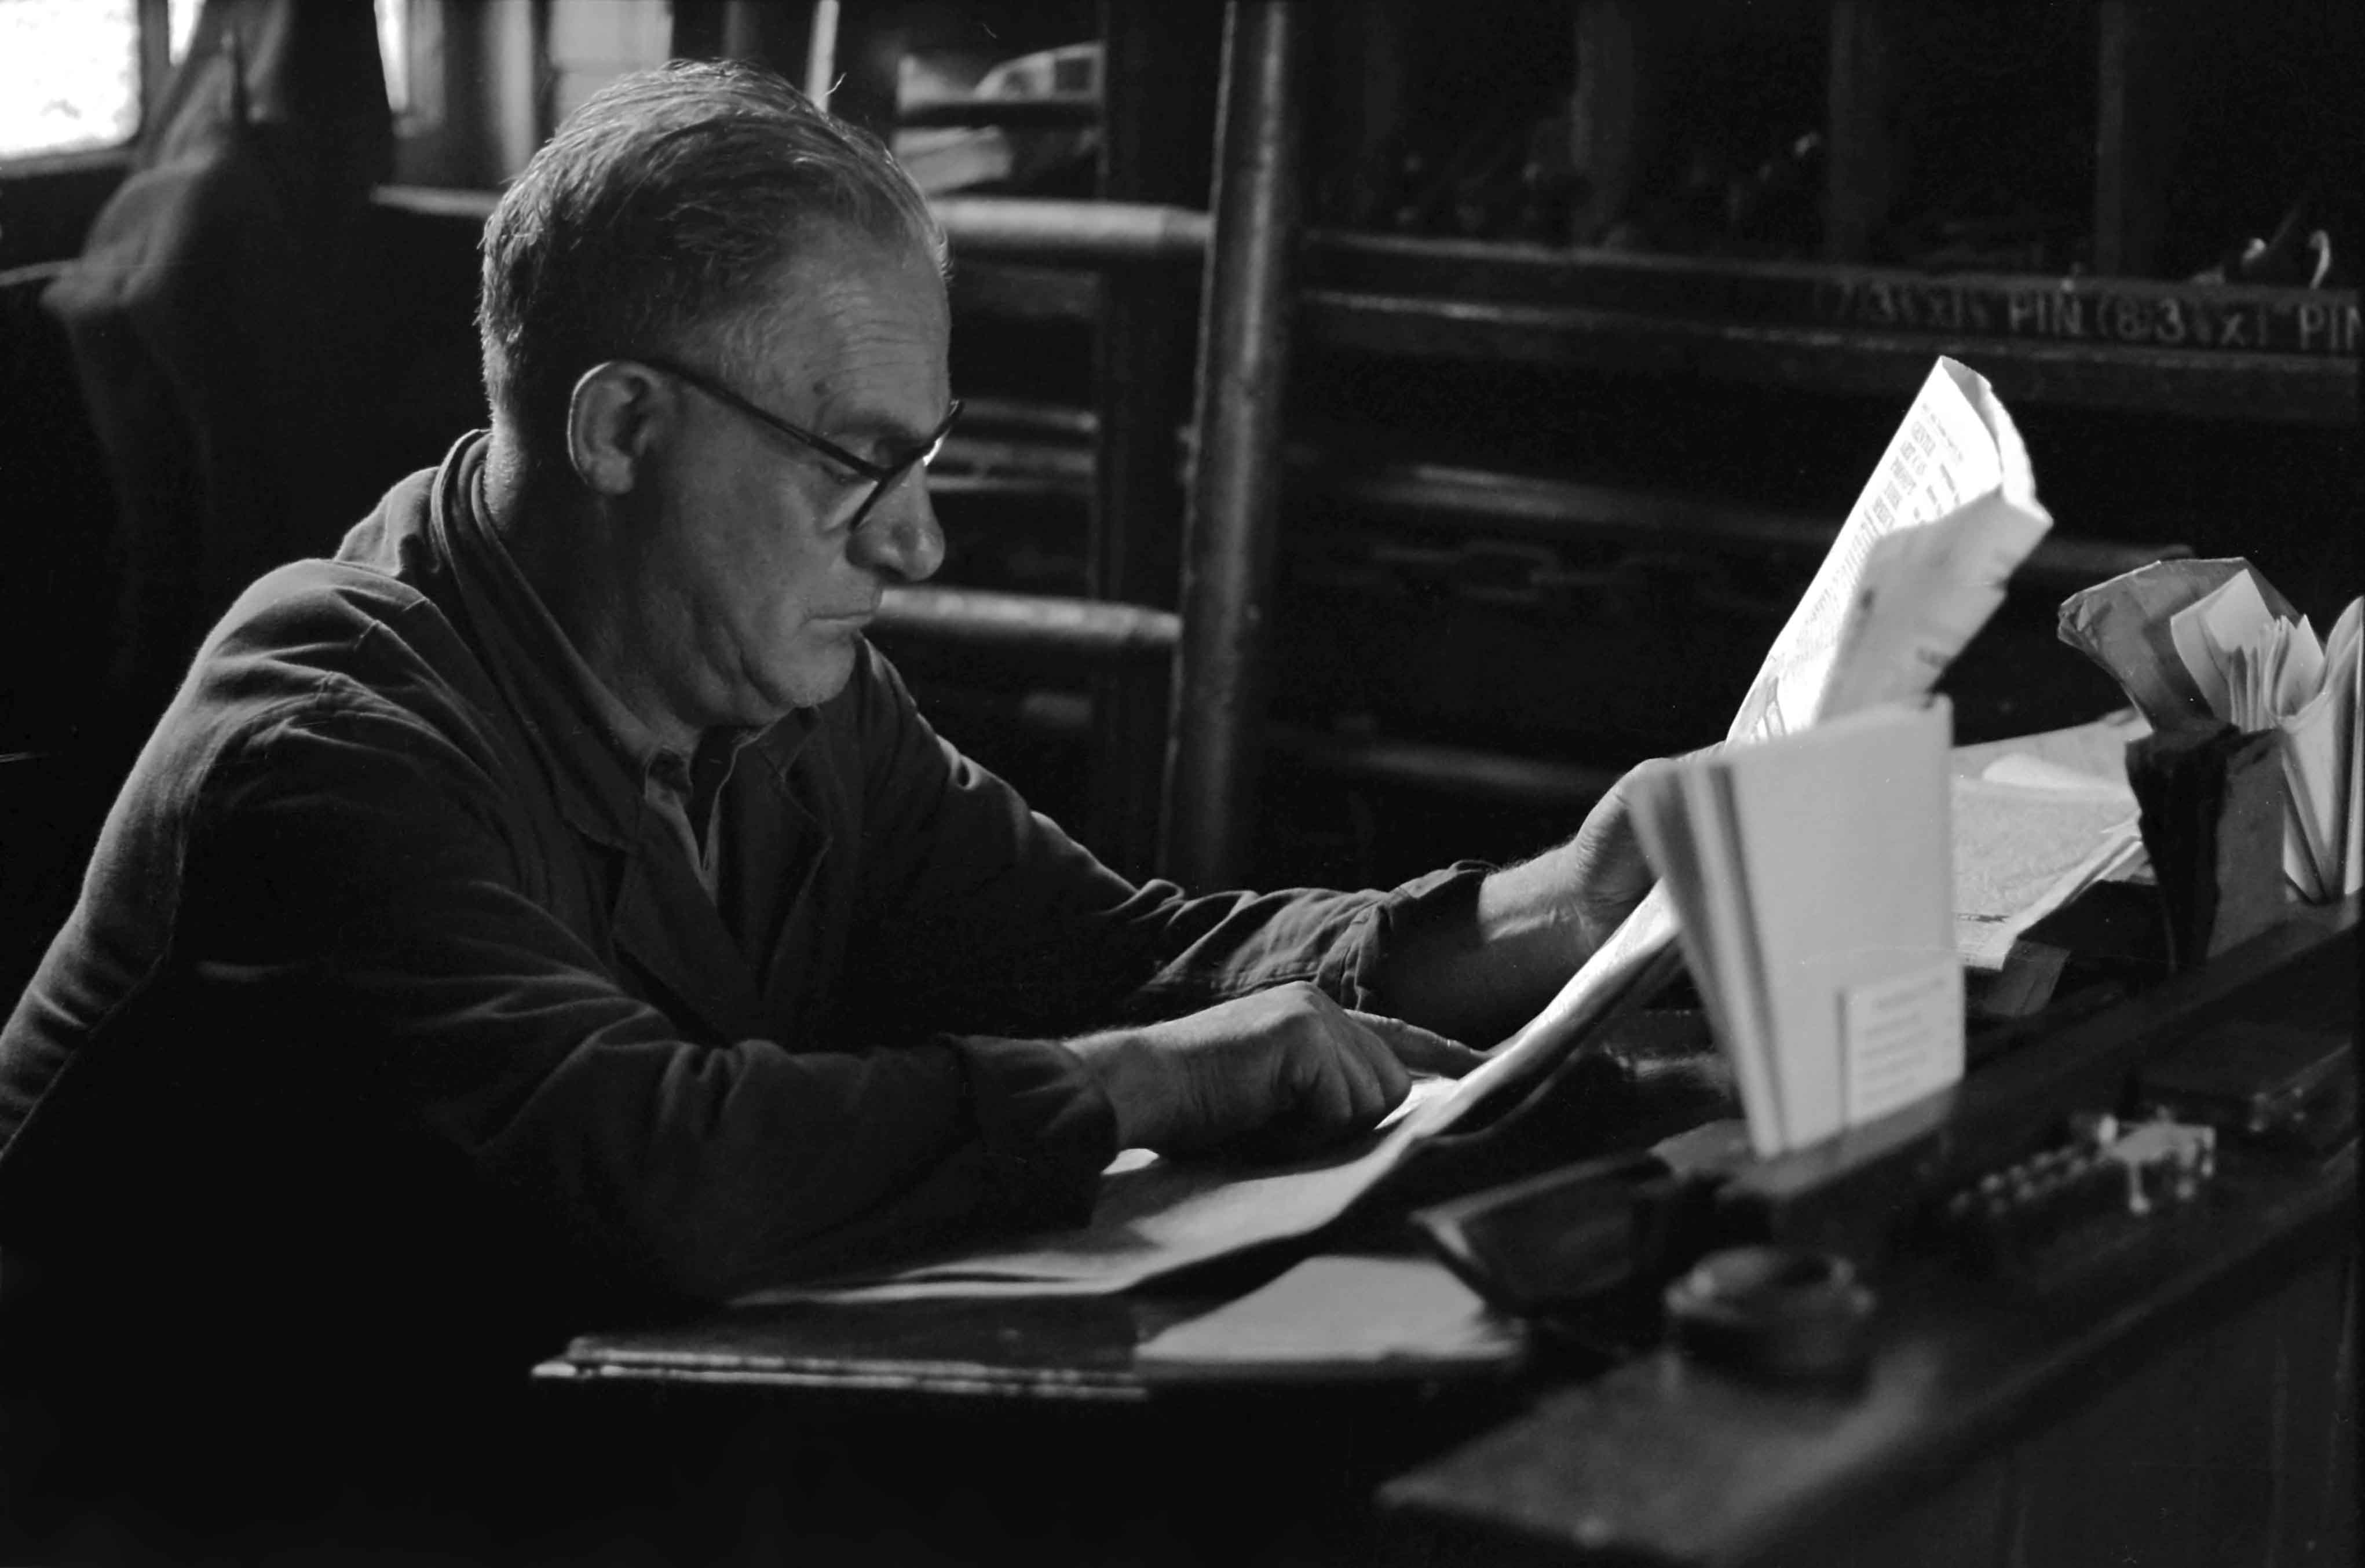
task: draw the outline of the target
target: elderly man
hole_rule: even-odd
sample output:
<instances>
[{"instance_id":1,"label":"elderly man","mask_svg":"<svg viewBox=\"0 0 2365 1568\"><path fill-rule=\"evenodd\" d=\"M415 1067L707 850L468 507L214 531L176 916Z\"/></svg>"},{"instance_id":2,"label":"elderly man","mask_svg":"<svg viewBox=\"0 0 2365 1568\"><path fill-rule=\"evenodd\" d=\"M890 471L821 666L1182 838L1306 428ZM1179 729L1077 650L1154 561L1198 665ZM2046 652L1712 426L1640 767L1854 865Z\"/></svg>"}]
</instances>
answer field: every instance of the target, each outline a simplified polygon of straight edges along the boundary
<instances>
[{"instance_id":1,"label":"elderly man","mask_svg":"<svg viewBox=\"0 0 2365 1568\"><path fill-rule=\"evenodd\" d=\"M1547 997L1640 887L1640 868L1613 810L1563 848L1508 872L1453 868L1387 893L1183 894L1120 879L933 733L863 631L885 585L927 578L944 553L923 470L953 420L942 241L919 195L875 144L757 71L681 65L618 82L578 112L509 190L486 231L480 320L492 427L395 487L330 560L293 564L257 582L213 633L116 803L75 909L0 1040L0 1245L111 1335L186 1319L226 1338L141 1361L166 1384L207 1356L342 1385L341 1401L510 1381L571 1322L781 1281L989 1226L1082 1220L1100 1170L1119 1148L1199 1148L1254 1131L1312 1139L1370 1126L1421 1072L1454 1072Z\"/></svg>"}]
</instances>

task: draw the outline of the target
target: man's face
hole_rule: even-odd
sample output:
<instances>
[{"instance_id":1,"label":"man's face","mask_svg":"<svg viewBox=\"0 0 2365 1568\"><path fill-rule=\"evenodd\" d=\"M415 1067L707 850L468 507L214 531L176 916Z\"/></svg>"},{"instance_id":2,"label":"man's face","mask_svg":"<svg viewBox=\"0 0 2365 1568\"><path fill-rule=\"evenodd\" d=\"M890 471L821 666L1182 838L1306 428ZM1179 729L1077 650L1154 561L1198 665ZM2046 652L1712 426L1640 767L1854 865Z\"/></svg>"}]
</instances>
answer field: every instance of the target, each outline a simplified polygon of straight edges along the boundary
<instances>
[{"instance_id":1,"label":"man's face","mask_svg":"<svg viewBox=\"0 0 2365 1568\"><path fill-rule=\"evenodd\" d=\"M667 708L695 727L761 724L837 694L851 676L860 634L888 582L924 580L940 565L945 547L918 468L898 480L850 527L872 483L682 381L667 378L674 417L656 449L637 528L633 581ZM777 279L771 307L754 318L758 363L732 368L692 350L680 357L766 410L872 463L893 463L940 427L949 404L947 305L941 278L928 259L855 237L805 246Z\"/></svg>"}]
</instances>

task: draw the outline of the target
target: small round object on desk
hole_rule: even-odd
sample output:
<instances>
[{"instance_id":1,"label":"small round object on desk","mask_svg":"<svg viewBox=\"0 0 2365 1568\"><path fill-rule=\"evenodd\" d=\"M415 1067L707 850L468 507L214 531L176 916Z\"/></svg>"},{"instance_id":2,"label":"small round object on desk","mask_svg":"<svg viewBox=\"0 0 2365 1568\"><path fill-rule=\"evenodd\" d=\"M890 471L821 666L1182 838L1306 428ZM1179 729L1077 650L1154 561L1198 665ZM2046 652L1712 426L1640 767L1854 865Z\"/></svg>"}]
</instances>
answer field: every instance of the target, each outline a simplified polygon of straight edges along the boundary
<instances>
[{"instance_id":1,"label":"small round object on desk","mask_svg":"<svg viewBox=\"0 0 2365 1568\"><path fill-rule=\"evenodd\" d=\"M1844 1382L1860 1376L1866 1364L1875 1299L1846 1259L1826 1251L1782 1246L1748 1246L1711 1253L1665 1290L1664 1303L1673 1338L1688 1357L1740 1372L1781 1381Z\"/></svg>"}]
</instances>

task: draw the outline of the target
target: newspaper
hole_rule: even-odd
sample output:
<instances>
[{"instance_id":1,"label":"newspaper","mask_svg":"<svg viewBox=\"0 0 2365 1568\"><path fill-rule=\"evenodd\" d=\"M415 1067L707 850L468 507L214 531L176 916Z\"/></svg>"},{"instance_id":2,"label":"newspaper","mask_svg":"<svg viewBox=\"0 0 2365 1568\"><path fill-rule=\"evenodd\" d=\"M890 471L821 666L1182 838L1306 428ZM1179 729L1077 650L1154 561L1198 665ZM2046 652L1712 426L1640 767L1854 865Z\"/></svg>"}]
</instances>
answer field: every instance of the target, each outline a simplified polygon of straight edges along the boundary
<instances>
[{"instance_id":1,"label":"newspaper","mask_svg":"<svg viewBox=\"0 0 2365 1568\"><path fill-rule=\"evenodd\" d=\"M2001 601L2007 578L2051 526L2038 500L2024 445L1985 379L1953 359L1939 358L1795 610L1775 640L1728 732L1726 745L1755 743L1872 705L1924 696ZM1441 1128L1495 1092L1537 1077L1645 984L1671 969L1677 926L1669 901L1656 888L1531 1023L1463 1082L1434 1117Z\"/></svg>"},{"instance_id":2,"label":"newspaper","mask_svg":"<svg viewBox=\"0 0 2365 1568\"><path fill-rule=\"evenodd\" d=\"M2001 972L2014 943L2027 929L2096 882L2119 876L2144 858L2137 803L2126 781L2048 766L2020 753L2001 757L1977 777L1953 779L1954 908L1957 950L1968 969Z\"/></svg>"},{"instance_id":3,"label":"newspaper","mask_svg":"<svg viewBox=\"0 0 2365 1568\"><path fill-rule=\"evenodd\" d=\"M1729 733L1727 745L1765 739L1864 704L1922 695L2001 600L2003 580L2050 524L2035 499L2024 447L1985 379L1949 358L1935 364L1796 610L1776 639ZM1646 991L1676 965L1675 920L1663 889L1655 889L1538 1015L1459 1082L1426 1082L1388 1124L1364 1138L1289 1166L1246 1170L1205 1160L1173 1160L1128 1150L1105 1173L1092 1221L1084 1227L964 1247L882 1273L757 1294L749 1300L872 1301L1005 1294L1113 1294L1213 1258L1308 1233L1336 1217L1395 1168L1418 1140L1447 1129L1493 1094L1541 1077L1628 1000Z\"/></svg>"}]
</instances>

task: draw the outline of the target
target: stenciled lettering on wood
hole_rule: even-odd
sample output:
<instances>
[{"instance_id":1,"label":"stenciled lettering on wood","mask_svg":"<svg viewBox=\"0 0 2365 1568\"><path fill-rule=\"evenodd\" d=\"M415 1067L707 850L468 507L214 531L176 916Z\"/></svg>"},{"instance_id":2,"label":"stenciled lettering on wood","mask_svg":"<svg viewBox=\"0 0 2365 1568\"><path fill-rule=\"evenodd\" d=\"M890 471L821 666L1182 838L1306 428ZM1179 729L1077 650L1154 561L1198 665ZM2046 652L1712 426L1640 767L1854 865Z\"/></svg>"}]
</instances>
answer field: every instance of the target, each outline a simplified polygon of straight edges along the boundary
<instances>
[{"instance_id":1,"label":"stenciled lettering on wood","mask_svg":"<svg viewBox=\"0 0 2365 1568\"><path fill-rule=\"evenodd\" d=\"M2114 288L2104 283L2005 283L1837 274L1816 282L1812 309L1819 325L2157 348L2348 356L2357 354L2360 342L2360 306L2354 294L2292 290L2287 297L2262 298L2199 286L2179 290Z\"/></svg>"}]
</instances>

